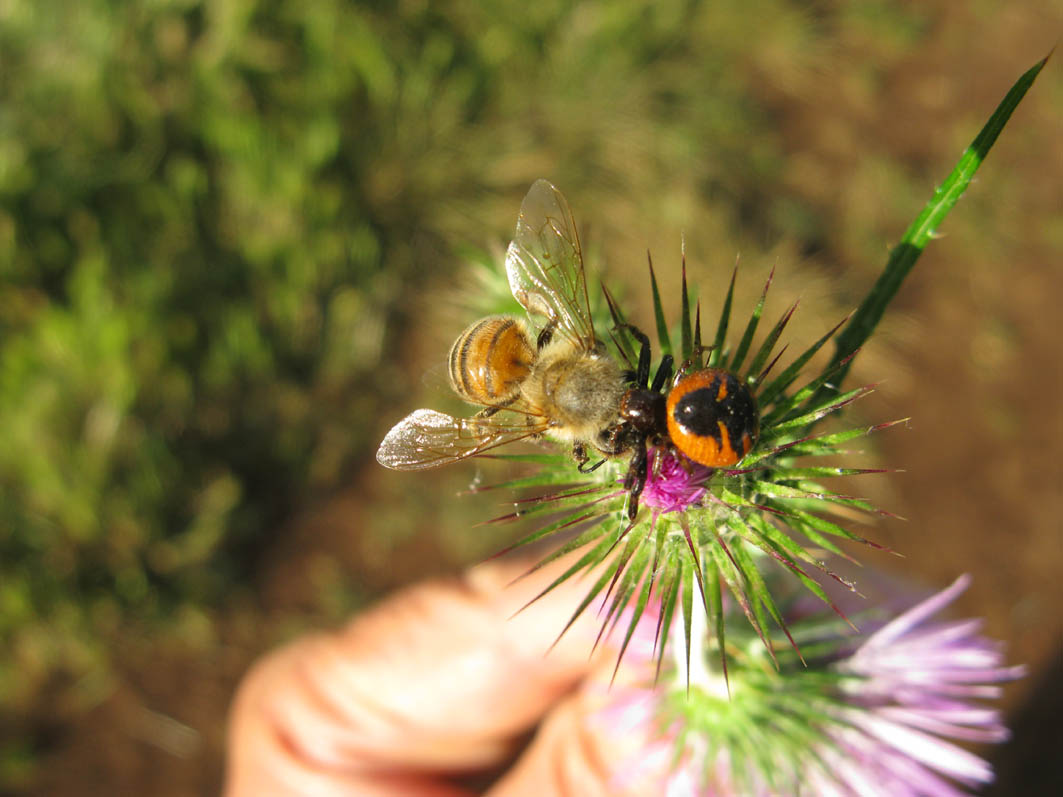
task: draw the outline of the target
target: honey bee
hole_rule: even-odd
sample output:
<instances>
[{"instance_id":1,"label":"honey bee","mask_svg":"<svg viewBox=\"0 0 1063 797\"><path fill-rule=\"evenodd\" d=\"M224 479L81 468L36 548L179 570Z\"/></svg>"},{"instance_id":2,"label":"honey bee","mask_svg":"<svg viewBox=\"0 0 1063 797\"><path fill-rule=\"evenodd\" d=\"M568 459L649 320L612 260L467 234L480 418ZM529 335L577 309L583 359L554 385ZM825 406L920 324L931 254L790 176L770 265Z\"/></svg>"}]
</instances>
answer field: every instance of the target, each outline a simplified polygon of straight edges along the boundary
<instances>
[{"instance_id":1,"label":"honey bee","mask_svg":"<svg viewBox=\"0 0 1063 797\"><path fill-rule=\"evenodd\" d=\"M527 312L528 321L499 315L478 320L462 333L451 348L448 369L452 387L461 398L483 409L468 419L428 409L417 409L392 428L380 445L376 460L386 467L399 470L428 469L479 455L518 440L546 436L571 443L580 471L588 472L605 460L588 467L591 447L605 456L618 455L627 445L618 412L630 378L597 338L591 316L581 248L572 214L562 194L547 180L536 181L522 203L514 238L506 253L506 271L512 294Z\"/></svg>"}]
</instances>

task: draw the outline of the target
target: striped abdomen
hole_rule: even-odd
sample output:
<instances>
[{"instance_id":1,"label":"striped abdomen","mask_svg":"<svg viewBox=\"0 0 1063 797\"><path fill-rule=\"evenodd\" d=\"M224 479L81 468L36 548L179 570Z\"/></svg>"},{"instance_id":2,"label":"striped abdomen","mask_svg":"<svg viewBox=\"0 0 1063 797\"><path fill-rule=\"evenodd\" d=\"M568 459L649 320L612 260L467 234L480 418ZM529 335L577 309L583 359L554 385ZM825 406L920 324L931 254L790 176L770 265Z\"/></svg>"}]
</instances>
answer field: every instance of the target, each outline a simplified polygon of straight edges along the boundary
<instances>
[{"instance_id":1,"label":"striped abdomen","mask_svg":"<svg viewBox=\"0 0 1063 797\"><path fill-rule=\"evenodd\" d=\"M449 358L449 375L454 390L464 399L472 403L488 406L500 406L512 402L516 397L536 358L536 352L523 325L515 319L501 316L492 316L476 322L461 334L452 347Z\"/></svg>"}]
</instances>

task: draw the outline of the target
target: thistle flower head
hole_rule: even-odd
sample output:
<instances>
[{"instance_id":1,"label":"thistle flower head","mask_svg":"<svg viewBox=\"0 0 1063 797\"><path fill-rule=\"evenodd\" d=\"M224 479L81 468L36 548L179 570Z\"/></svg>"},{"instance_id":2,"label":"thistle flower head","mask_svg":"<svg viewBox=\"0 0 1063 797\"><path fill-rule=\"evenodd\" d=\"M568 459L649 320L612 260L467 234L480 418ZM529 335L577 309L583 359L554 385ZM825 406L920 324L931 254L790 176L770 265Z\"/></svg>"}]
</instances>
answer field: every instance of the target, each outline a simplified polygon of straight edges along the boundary
<instances>
[{"instance_id":1,"label":"thistle flower head","mask_svg":"<svg viewBox=\"0 0 1063 797\"><path fill-rule=\"evenodd\" d=\"M656 724L661 734L655 750L648 751L646 761L659 761L662 749L678 764L671 777L672 794L751 795L798 794L821 795L959 795L992 780L992 770L984 760L956 745L963 742L996 743L1008 738L998 712L974 701L1000 696L1000 684L1023 676L1025 668L1004 666L999 645L979 635L978 621L930 621L968 586L969 578L961 577L953 585L913 607L868 636L852 639L830 616L792 619L790 632L809 647L807 667L792 654L781 654L777 671L738 645L729 645L730 697L721 693L718 682L619 691L609 711L615 717L634 716ZM632 657L646 655L643 646L634 646Z\"/></svg>"},{"instance_id":2,"label":"thistle flower head","mask_svg":"<svg viewBox=\"0 0 1063 797\"><path fill-rule=\"evenodd\" d=\"M843 454L843 443L889 425L824 433L812 429L818 421L871 391L865 387L838 394L830 379L847 360L830 367L800 387L793 387L805 365L841 325L829 331L769 380L782 354L775 348L796 307L790 306L758 346L753 346L771 277L736 344L728 339L735 277L725 297L712 346L702 346L701 309L691 299L683 273L678 346L674 348L651 264L650 270L660 355L653 384L640 385L641 392L658 395L659 412L689 374L725 374L727 391L707 377L709 401L720 401L719 439L712 448L738 452L723 465L701 464L685 454L670 425L666 432L659 423L624 456L607 460L588 473L562 454L529 458L541 466L537 473L499 486L540 489L540 494L519 503L516 511L495 520L547 515L551 519L516 544L522 546L559 532L577 529L577 534L544 558L541 565L581 547L585 555L553 584L602 564L604 569L573 616L573 620L597 598L604 597L603 636L623 621L626 626L621 658L650 600L660 607L656 629L658 665L663 661L673 620L678 614L685 625L680 641L690 658L692 602L710 619L718 650L724 651L723 600L728 593L770 653L774 656L773 626L786 631L785 621L760 570L769 561L782 564L813 594L833 607L814 571L853 588L825 564L822 551L844 555L832 537L871 543L845 529L835 516L877 511L859 498L835 493L820 482L829 477L871 473L864 469L807 465L804 459ZM606 291L612 323L612 342L632 373L652 371L645 359L646 338L629 324L616 300ZM728 425L722 397L739 390L749 395L741 422ZM636 477L639 446L645 446L644 481ZM703 427L706 438L716 433L714 423ZM680 362L673 379L668 378L675 358Z\"/></svg>"},{"instance_id":3,"label":"thistle flower head","mask_svg":"<svg viewBox=\"0 0 1063 797\"><path fill-rule=\"evenodd\" d=\"M842 538L872 544L840 526L841 516L877 511L860 498L829 490L823 480L873 471L808 462L844 454L846 442L890 425L821 432L817 422L871 391L868 386L842 392L839 384L919 255L964 190L1045 61L1021 76L891 255L884 271L842 332L828 367L799 387L800 372L841 324L812 344L769 380L783 353L774 349L795 308L786 311L756 349L753 344L765 302L763 293L736 341L729 337L734 278L726 295L711 346L702 346L700 304L691 309L684 268L678 346L674 348L651 263L650 269L660 361L651 384L649 338L630 325L608 293L613 349L637 378L626 394L614 377L606 396L605 423L562 432L547 412L515 395L499 399L484 379L483 410L471 419L418 410L392 429L377 452L382 465L412 471L485 454L513 441L552 434L578 442L572 454L520 457L541 469L507 485L539 492L496 521L536 515L544 522L513 548L562 532L573 535L540 562L540 566L577 550L580 556L543 593L583 571L598 573L568 625L595 603L603 606L602 636L626 625L619 656L630 647L655 664L655 690L642 692L640 710L650 711L675 755L686 764L673 779L673 787L727 794L953 794L991 779L987 765L952 741L999 741L1005 733L997 715L968 701L996 694L998 683L1021 676L1021 668L1003 667L998 649L978 636L976 622L925 624L966 586L963 580L879 630L854 649L838 633L841 623L792 618L775 602L767 564L780 565L847 623L818 580L822 575L854 589L827 566L825 555L845 556L836 542ZM521 348L534 354L505 364L503 371L531 372L530 360L560 332L588 361L603 357L571 210L555 187L539 180L526 196L505 261L510 293L523 309L541 321ZM726 391L704 384L721 417L694 411L689 431L714 442L677 440L671 397L660 411L675 361L681 377L700 378L700 371L725 374ZM625 419L625 399L636 388L651 414ZM609 456L633 451L629 463L616 459L588 465L588 443ZM451 349L464 385L467 357ZM713 674L707 654L718 655L723 669ZM747 623L730 622L739 610ZM674 676L659 685L662 670Z\"/></svg>"}]
</instances>

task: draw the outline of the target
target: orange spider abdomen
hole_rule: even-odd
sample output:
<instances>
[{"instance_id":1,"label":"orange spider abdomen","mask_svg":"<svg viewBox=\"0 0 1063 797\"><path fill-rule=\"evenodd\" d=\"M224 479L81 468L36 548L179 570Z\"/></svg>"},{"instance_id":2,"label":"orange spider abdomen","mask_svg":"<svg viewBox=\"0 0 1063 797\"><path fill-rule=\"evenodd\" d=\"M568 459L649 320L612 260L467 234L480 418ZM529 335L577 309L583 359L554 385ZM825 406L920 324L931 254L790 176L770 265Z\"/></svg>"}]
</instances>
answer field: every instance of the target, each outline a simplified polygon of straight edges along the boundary
<instances>
[{"instance_id":1,"label":"orange spider abdomen","mask_svg":"<svg viewBox=\"0 0 1063 797\"><path fill-rule=\"evenodd\" d=\"M759 418L755 399L746 385L736 376L722 369L710 368L691 373L681 379L672 389L667 398L666 413L669 437L677 449L693 461L709 467L727 467L738 463L755 445L759 430Z\"/></svg>"}]
</instances>

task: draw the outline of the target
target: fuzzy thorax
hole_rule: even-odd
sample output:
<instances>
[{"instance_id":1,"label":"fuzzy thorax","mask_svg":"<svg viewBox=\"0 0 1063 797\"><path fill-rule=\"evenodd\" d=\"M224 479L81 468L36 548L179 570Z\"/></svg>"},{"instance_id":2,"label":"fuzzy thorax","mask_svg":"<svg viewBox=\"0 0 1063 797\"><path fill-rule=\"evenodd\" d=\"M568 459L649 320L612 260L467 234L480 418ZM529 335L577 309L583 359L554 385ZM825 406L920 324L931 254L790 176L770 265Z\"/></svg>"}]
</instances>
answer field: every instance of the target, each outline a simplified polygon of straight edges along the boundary
<instances>
[{"instance_id":1,"label":"fuzzy thorax","mask_svg":"<svg viewBox=\"0 0 1063 797\"><path fill-rule=\"evenodd\" d=\"M522 394L529 404L540 409L554 423L549 433L558 439L592 441L605 429L616 422L619 404L625 389L623 373L617 363L605 354L578 350L564 340L547 344L541 352L536 366L521 387Z\"/></svg>"}]
</instances>

